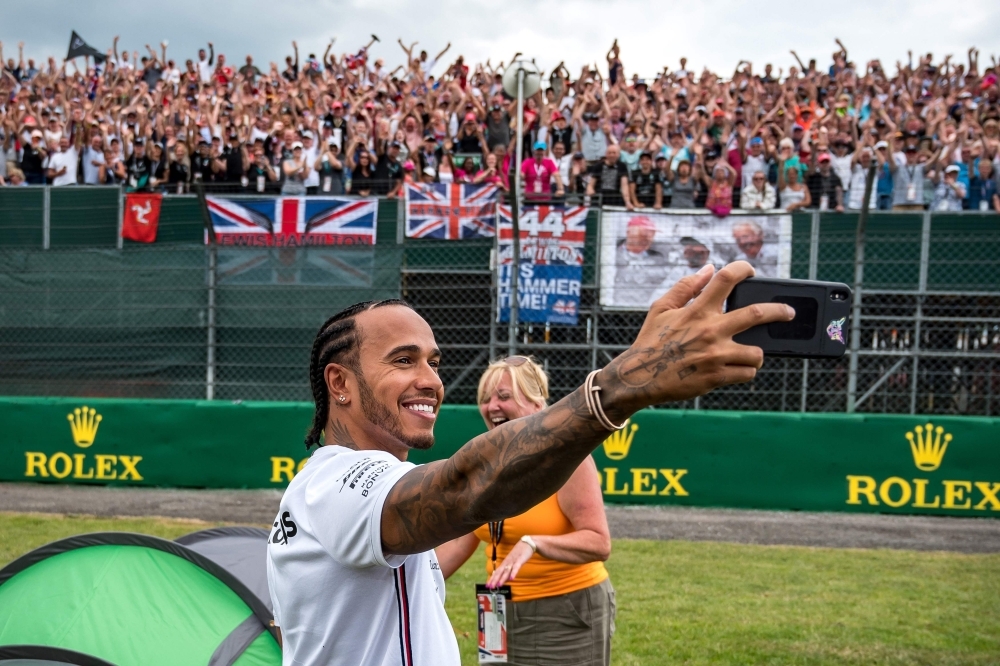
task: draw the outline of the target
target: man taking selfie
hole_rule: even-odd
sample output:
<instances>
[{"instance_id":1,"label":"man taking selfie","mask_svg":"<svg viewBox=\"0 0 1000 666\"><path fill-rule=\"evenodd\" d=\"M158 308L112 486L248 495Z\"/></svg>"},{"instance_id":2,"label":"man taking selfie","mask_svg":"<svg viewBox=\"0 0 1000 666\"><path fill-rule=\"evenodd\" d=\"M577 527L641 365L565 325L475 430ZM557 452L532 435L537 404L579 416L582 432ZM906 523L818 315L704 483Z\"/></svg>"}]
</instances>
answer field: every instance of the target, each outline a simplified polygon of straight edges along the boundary
<instances>
[{"instance_id":1,"label":"man taking selfie","mask_svg":"<svg viewBox=\"0 0 1000 666\"><path fill-rule=\"evenodd\" d=\"M275 620L282 636L285 663L363 666L426 664L457 666L461 663L454 631L444 608L444 582L433 548L488 523L520 514L556 492L585 458L636 411L652 405L691 399L715 388L751 380L763 363L762 349L735 343L732 336L756 325L793 319L795 311L781 303L760 303L723 314L723 305L734 286L754 273L750 264L736 261L715 274L711 264L683 279L653 304L633 345L602 369L589 374L585 385L542 411L500 425L472 440L448 459L418 466L406 461L410 449L429 449L445 390L438 373L441 355L429 324L402 300L359 303L325 321L312 346L309 375L316 408L306 445L323 444L286 489L268 543L268 575Z\"/></svg>"}]
</instances>

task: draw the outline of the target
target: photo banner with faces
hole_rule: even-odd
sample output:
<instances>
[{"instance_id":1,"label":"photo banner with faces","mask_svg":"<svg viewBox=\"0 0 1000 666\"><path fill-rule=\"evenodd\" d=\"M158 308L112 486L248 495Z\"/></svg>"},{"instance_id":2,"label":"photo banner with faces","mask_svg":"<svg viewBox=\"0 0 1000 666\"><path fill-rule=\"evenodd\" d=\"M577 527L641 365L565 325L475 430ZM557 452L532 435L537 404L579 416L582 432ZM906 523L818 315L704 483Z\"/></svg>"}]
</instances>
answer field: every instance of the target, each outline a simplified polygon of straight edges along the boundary
<instances>
[{"instance_id":1,"label":"photo banner with faces","mask_svg":"<svg viewBox=\"0 0 1000 666\"><path fill-rule=\"evenodd\" d=\"M520 257L518 289L519 322L576 325L579 309L588 207L529 206L522 209L519 219ZM510 279L513 254L513 227L510 207L499 206L498 270L498 322L508 322L510 315Z\"/></svg>"},{"instance_id":2,"label":"photo banner with faces","mask_svg":"<svg viewBox=\"0 0 1000 666\"><path fill-rule=\"evenodd\" d=\"M790 277L792 220L790 214L746 214L736 211L723 218L707 212L702 214L604 209L600 236L600 305L614 309L645 310L681 278L696 272L706 264L712 264L718 269L733 261L744 260L754 266L758 277L786 278Z\"/></svg>"}]
</instances>

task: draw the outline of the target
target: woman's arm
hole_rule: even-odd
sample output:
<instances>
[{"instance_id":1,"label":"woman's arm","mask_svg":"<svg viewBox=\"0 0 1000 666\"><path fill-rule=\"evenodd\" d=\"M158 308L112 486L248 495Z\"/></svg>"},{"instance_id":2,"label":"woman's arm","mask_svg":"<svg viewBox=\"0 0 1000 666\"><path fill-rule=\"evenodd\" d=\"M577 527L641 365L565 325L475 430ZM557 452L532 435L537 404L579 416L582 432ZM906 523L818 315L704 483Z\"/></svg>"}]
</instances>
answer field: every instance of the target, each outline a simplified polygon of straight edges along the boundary
<instances>
[{"instance_id":1,"label":"woman's arm","mask_svg":"<svg viewBox=\"0 0 1000 666\"><path fill-rule=\"evenodd\" d=\"M441 569L442 574L446 580L465 563L476 551L480 542L473 532L440 545L434 550Z\"/></svg>"},{"instance_id":2,"label":"woman's arm","mask_svg":"<svg viewBox=\"0 0 1000 666\"><path fill-rule=\"evenodd\" d=\"M574 527L574 531L563 535L530 535L537 547L537 553L542 557L571 564L581 564L607 560L611 550L611 542L596 465L592 457L588 456L580 465L562 488L557 492L557 500L561 509ZM494 587L505 584L508 580L515 579L520 569L533 555L531 547L526 542L520 542L513 547L508 555L491 576L487 584Z\"/></svg>"}]
</instances>

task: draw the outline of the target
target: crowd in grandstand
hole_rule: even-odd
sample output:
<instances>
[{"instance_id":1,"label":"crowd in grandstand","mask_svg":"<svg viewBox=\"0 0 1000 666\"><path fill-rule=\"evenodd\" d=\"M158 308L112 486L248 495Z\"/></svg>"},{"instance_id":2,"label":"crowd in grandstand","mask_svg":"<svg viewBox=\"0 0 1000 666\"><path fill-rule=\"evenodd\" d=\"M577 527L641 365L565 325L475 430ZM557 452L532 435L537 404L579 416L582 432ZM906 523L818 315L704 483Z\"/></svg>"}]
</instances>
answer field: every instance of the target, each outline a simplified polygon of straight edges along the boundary
<instances>
[{"instance_id":1,"label":"crowd in grandstand","mask_svg":"<svg viewBox=\"0 0 1000 666\"><path fill-rule=\"evenodd\" d=\"M37 63L0 46L0 185L120 184L128 188L184 192L197 182L231 191L398 195L403 181L489 183L509 191L513 183L516 105L502 88L503 63L468 64L461 55L449 60L450 44L434 55L399 41L407 63L390 72L375 52L389 48L374 35L359 51L338 56L331 51L301 59L296 42L284 63L261 69L249 54L241 61L215 52L212 42L184 62L146 45L144 54L119 50L117 37L105 57ZM980 63L977 49L969 49L966 63L928 53L886 67L879 61L853 62L841 41L825 68L814 60L783 70L742 61L729 76L689 68L686 59L648 79L627 71L616 41L606 55L606 69L588 65L574 74L563 63L543 75L543 87L524 107L524 160L520 167L526 196L599 195L605 204L642 208L707 208L721 215L732 209L861 209L869 165L877 166L870 204L881 209L1000 210L997 175L1000 170L1000 66Z\"/></svg>"}]
</instances>

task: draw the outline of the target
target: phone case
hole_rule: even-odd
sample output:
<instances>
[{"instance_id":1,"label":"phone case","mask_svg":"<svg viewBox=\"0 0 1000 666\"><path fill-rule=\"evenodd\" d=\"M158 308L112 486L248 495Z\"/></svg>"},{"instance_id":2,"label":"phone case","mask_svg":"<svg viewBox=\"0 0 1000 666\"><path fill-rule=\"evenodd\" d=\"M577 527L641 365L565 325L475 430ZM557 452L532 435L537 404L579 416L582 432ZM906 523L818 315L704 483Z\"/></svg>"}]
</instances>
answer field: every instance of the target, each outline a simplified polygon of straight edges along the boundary
<instances>
[{"instance_id":1,"label":"phone case","mask_svg":"<svg viewBox=\"0 0 1000 666\"><path fill-rule=\"evenodd\" d=\"M852 298L852 291L846 284L818 281L763 278L750 278L736 285L727 300L727 312L755 303L783 302L796 309L796 318L791 322L779 322L757 326L734 336L735 342L761 347L766 356L803 358L839 358L846 354Z\"/></svg>"}]
</instances>

